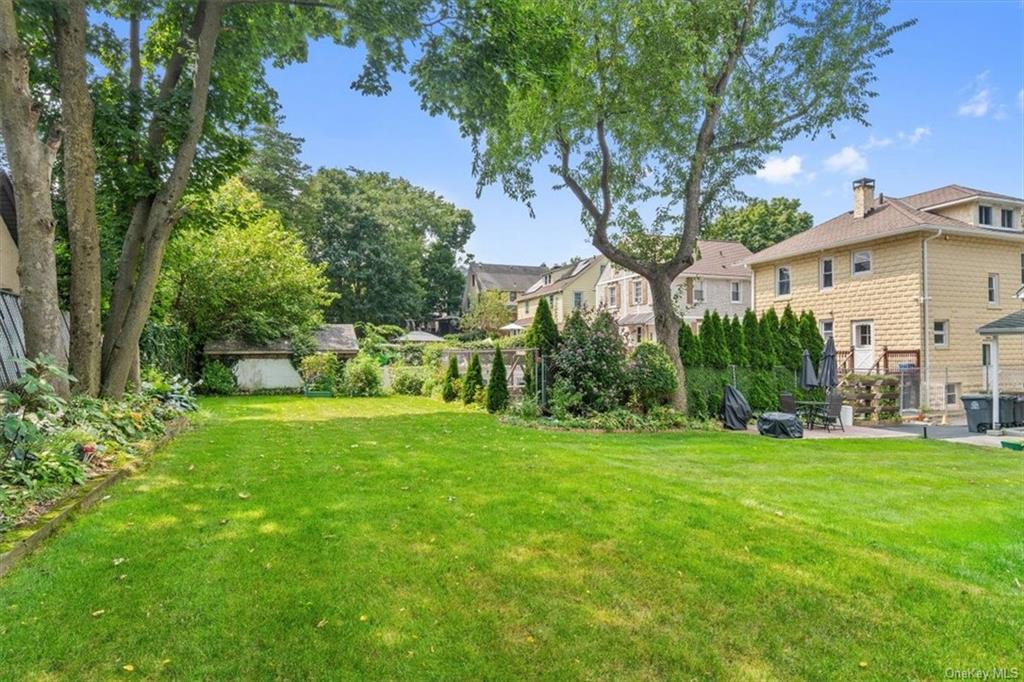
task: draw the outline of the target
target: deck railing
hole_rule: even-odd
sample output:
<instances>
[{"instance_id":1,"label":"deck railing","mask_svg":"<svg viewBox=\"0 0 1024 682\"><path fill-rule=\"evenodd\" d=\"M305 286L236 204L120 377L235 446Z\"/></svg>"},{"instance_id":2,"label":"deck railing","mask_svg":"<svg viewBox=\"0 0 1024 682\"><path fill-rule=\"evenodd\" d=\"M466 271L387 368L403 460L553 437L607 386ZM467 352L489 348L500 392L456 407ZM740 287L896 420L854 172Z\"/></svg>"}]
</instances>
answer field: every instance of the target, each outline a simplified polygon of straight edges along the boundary
<instances>
[{"instance_id":1,"label":"deck railing","mask_svg":"<svg viewBox=\"0 0 1024 682\"><path fill-rule=\"evenodd\" d=\"M881 352L870 369L864 369L856 370L854 365L855 351L853 347L837 351L837 364L840 374L844 376L850 374L888 374L896 372L903 368L920 367L920 351L915 349L906 350L902 349L893 349L883 346Z\"/></svg>"}]
</instances>

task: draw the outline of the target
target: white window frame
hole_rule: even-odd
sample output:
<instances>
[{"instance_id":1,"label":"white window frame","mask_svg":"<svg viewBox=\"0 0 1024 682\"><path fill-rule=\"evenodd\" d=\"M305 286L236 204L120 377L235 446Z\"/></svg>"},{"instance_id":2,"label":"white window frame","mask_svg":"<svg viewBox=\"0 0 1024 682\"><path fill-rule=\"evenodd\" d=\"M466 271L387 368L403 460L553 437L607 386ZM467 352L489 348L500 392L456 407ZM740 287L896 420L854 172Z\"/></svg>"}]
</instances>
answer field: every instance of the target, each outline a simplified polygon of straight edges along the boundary
<instances>
[{"instance_id":1,"label":"white window frame","mask_svg":"<svg viewBox=\"0 0 1024 682\"><path fill-rule=\"evenodd\" d=\"M978 207L977 217L978 225L987 226L993 226L993 208L989 205L979 204ZM987 211L988 222L984 222L982 219L983 211Z\"/></svg>"},{"instance_id":2,"label":"white window frame","mask_svg":"<svg viewBox=\"0 0 1024 682\"><path fill-rule=\"evenodd\" d=\"M1024 285L1024 252L1020 252L1020 271L1021 277L1020 281L1021 285Z\"/></svg>"},{"instance_id":3,"label":"white window frame","mask_svg":"<svg viewBox=\"0 0 1024 682\"><path fill-rule=\"evenodd\" d=\"M617 309L619 304L618 303L618 284L612 284L608 286L608 307L611 309Z\"/></svg>"},{"instance_id":4,"label":"white window frame","mask_svg":"<svg viewBox=\"0 0 1024 682\"><path fill-rule=\"evenodd\" d=\"M1012 209L1000 208L1000 227L1003 229L1015 229L1014 220L1014 210ZM1009 224L1004 224L1007 214L1009 217Z\"/></svg>"},{"instance_id":5,"label":"white window frame","mask_svg":"<svg viewBox=\"0 0 1024 682\"><path fill-rule=\"evenodd\" d=\"M734 304L740 304L742 301L742 294L741 283L738 281L730 281L730 301Z\"/></svg>"},{"instance_id":6,"label":"white window frame","mask_svg":"<svg viewBox=\"0 0 1024 682\"><path fill-rule=\"evenodd\" d=\"M960 395L960 383L947 383L944 388L945 392L945 404L948 406L954 406L958 404L958 399ZM952 395L952 400L949 399Z\"/></svg>"},{"instance_id":7,"label":"white window frame","mask_svg":"<svg viewBox=\"0 0 1024 682\"><path fill-rule=\"evenodd\" d=\"M821 258L819 262L819 289L823 291L829 291L833 289L835 285L835 259L832 257ZM825 283L825 265L826 261L830 266L830 270L829 274L831 281L827 286Z\"/></svg>"},{"instance_id":8,"label":"white window frame","mask_svg":"<svg viewBox=\"0 0 1024 682\"><path fill-rule=\"evenodd\" d=\"M999 273L988 273L987 278L986 293L988 305L991 307L998 307L999 303Z\"/></svg>"},{"instance_id":9,"label":"white window frame","mask_svg":"<svg viewBox=\"0 0 1024 682\"><path fill-rule=\"evenodd\" d=\"M775 277L775 293L777 298L788 297L792 295L792 270L790 266L780 266L776 268ZM782 279L781 275L784 270L786 274L786 282L787 290L784 294L781 290Z\"/></svg>"},{"instance_id":10,"label":"white window frame","mask_svg":"<svg viewBox=\"0 0 1024 682\"><path fill-rule=\"evenodd\" d=\"M573 305L574 309L582 309L585 303L584 298L584 292L580 291L573 291Z\"/></svg>"},{"instance_id":11,"label":"white window frame","mask_svg":"<svg viewBox=\"0 0 1024 682\"><path fill-rule=\"evenodd\" d=\"M949 348L949 320L935 320L933 323L933 344L935 348L940 349ZM939 340L940 336L942 340Z\"/></svg>"},{"instance_id":12,"label":"white window frame","mask_svg":"<svg viewBox=\"0 0 1024 682\"><path fill-rule=\"evenodd\" d=\"M694 304L703 304L705 301L704 281L700 278L694 278L693 295L693 300Z\"/></svg>"},{"instance_id":13,"label":"white window frame","mask_svg":"<svg viewBox=\"0 0 1024 682\"><path fill-rule=\"evenodd\" d=\"M508 291L509 303L513 303L517 301L517 292L513 291Z\"/></svg>"},{"instance_id":14,"label":"white window frame","mask_svg":"<svg viewBox=\"0 0 1024 682\"><path fill-rule=\"evenodd\" d=\"M524 301L524 306L525 306L524 310L526 315L530 314L530 300L528 299Z\"/></svg>"},{"instance_id":15,"label":"white window frame","mask_svg":"<svg viewBox=\"0 0 1024 682\"><path fill-rule=\"evenodd\" d=\"M823 319L819 321L819 330L824 340L826 340L830 337L834 338L834 331L835 327L833 319ZM826 331L825 324L829 325L829 329Z\"/></svg>"},{"instance_id":16,"label":"white window frame","mask_svg":"<svg viewBox=\"0 0 1024 682\"><path fill-rule=\"evenodd\" d=\"M643 280L635 280L632 282L631 295L632 305L637 306L642 304L643 298Z\"/></svg>"},{"instance_id":17,"label":"white window frame","mask_svg":"<svg viewBox=\"0 0 1024 682\"><path fill-rule=\"evenodd\" d=\"M873 251L869 250L853 251L851 255L850 267L851 277L865 277L870 276L873 272ZM857 257L867 255L868 270L858 272L856 269Z\"/></svg>"}]
</instances>

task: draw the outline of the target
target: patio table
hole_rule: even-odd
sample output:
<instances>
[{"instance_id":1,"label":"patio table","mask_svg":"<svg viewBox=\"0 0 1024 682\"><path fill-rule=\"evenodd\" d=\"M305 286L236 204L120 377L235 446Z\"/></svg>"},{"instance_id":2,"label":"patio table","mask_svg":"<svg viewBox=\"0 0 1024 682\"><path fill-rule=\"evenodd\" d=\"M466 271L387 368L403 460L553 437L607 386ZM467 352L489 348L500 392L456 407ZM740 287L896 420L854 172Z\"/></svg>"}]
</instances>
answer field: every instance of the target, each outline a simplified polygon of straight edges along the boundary
<instances>
[{"instance_id":1,"label":"patio table","mask_svg":"<svg viewBox=\"0 0 1024 682\"><path fill-rule=\"evenodd\" d=\"M827 401L807 400L797 400L796 403L798 410L807 423L809 428L813 423L813 416L822 412L827 406Z\"/></svg>"}]
</instances>

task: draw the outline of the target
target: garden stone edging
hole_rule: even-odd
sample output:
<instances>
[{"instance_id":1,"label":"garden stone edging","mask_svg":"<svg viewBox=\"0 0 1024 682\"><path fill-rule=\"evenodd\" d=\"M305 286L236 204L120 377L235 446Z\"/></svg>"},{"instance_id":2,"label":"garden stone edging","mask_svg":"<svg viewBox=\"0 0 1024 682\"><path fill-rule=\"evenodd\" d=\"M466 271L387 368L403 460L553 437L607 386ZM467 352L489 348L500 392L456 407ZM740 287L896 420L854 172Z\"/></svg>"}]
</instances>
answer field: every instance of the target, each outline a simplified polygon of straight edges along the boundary
<instances>
[{"instance_id":1,"label":"garden stone edging","mask_svg":"<svg viewBox=\"0 0 1024 682\"><path fill-rule=\"evenodd\" d=\"M0 578L9 572L20 559L34 551L49 537L78 513L86 510L102 500L106 491L118 482L144 468L153 454L183 432L191 424L187 416L181 415L167 424L165 432L157 439L140 446L140 453L136 460L99 478L90 481L70 493L57 503L39 519L24 528L15 528L10 531L11 539L0 540Z\"/></svg>"}]
</instances>

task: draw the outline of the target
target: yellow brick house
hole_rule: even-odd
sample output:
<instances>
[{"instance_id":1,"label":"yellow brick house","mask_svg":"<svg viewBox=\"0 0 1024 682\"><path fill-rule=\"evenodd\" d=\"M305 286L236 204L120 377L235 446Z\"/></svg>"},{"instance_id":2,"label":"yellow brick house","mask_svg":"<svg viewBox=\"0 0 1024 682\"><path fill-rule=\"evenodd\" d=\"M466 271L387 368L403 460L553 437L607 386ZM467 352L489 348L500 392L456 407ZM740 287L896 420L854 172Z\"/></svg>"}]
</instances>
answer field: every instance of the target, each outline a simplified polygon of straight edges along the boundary
<instances>
[{"instance_id":1,"label":"yellow brick house","mask_svg":"<svg viewBox=\"0 0 1024 682\"><path fill-rule=\"evenodd\" d=\"M991 342L977 332L981 326L1021 308L1017 293L1024 284L1024 199L956 185L951 185L900 198L875 195L875 181L864 177L853 184L853 209L751 256L745 262L753 269L754 308L759 314L770 308L814 311L824 336L834 336L842 372L899 373L912 378L905 383L903 407L958 410L962 393L986 389L991 383ZM1003 387L1024 390L1024 339L1017 338L1001 349Z\"/></svg>"}]
</instances>

